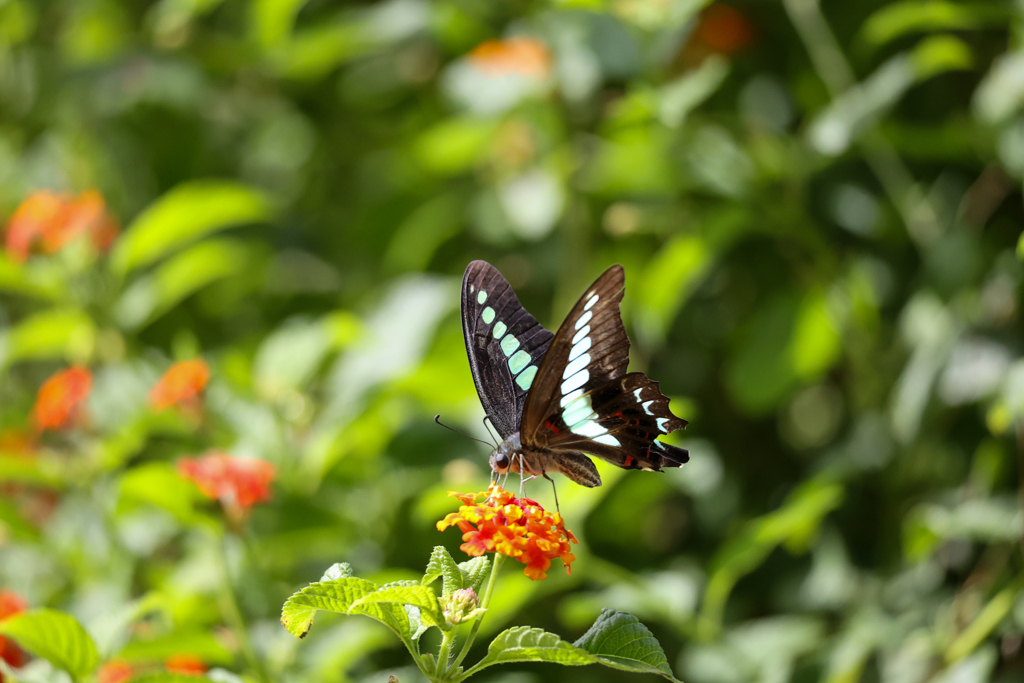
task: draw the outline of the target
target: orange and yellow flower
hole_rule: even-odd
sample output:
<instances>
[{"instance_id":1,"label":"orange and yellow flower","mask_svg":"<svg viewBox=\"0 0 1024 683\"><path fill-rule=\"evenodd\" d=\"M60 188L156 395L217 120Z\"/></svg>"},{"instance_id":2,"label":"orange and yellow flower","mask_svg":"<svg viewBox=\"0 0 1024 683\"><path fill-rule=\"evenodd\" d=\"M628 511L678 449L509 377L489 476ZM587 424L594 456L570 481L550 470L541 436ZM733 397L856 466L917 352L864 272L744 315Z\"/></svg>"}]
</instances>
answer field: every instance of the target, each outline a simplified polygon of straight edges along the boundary
<instances>
[{"instance_id":1,"label":"orange and yellow flower","mask_svg":"<svg viewBox=\"0 0 1024 683\"><path fill-rule=\"evenodd\" d=\"M28 610L28 604L19 594L9 590L0 590L0 620ZM15 668L20 668L27 660L25 653L12 641L0 635L0 658ZM0 683L4 676L0 673Z\"/></svg>"},{"instance_id":2,"label":"orange and yellow flower","mask_svg":"<svg viewBox=\"0 0 1024 683\"><path fill-rule=\"evenodd\" d=\"M82 421L84 414L84 405L92 387L92 376L88 369L81 367L72 367L56 373L46 380L39 389L33 411L33 419L36 426L40 431L49 429L54 430L66 429Z\"/></svg>"},{"instance_id":3,"label":"orange and yellow flower","mask_svg":"<svg viewBox=\"0 0 1024 683\"><path fill-rule=\"evenodd\" d=\"M544 43L536 39L527 37L513 37L503 40L489 40L482 43L472 50L468 56L469 62L478 69L492 76L501 76L509 74L516 74L543 78L547 76L550 70L552 61L550 51Z\"/></svg>"},{"instance_id":4,"label":"orange and yellow flower","mask_svg":"<svg viewBox=\"0 0 1024 683\"><path fill-rule=\"evenodd\" d=\"M127 661L119 659L113 659L104 663L99 669L96 674L97 683L124 683L132 678L135 672L133 667Z\"/></svg>"},{"instance_id":5,"label":"orange and yellow flower","mask_svg":"<svg viewBox=\"0 0 1024 683\"><path fill-rule=\"evenodd\" d=\"M118 234L117 225L107 212L105 202L101 194L94 190L86 191L73 198L46 190L39 190L30 195L15 211L8 222L6 232L6 249L15 260L25 261L34 250L47 254L55 253L78 236L86 235L97 250L107 250Z\"/></svg>"},{"instance_id":6,"label":"orange and yellow flower","mask_svg":"<svg viewBox=\"0 0 1024 683\"><path fill-rule=\"evenodd\" d=\"M571 543L578 543L572 532L566 529L560 514L547 511L537 502L527 498L519 498L493 483L487 491L474 494L448 493L463 503L457 512L448 515L436 525L440 532L451 526L458 526L463 533L461 549L471 556L478 556L488 552L496 552L514 558L526 565L525 575L534 580L544 580L553 559L560 558L569 574L575 557L571 552Z\"/></svg>"},{"instance_id":7,"label":"orange and yellow flower","mask_svg":"<svg viewBox=\"0 0 1024 683\"><path fill-rule=\"evenodd\" d=\"M158 410L163 410L173 405L181 405L189 407L197 407L210 376L210 369L206 362L200 358L176 363L169 368L153 387L149 395L149 403Z\"/></svg>"},{"instance_id":8,"label":"orange and yellow flower","mask_svg":"<svg viewBox=\"0 0 1024 683\"><path fill-rule=\"evenodd\" d=\"M201 659L191 654L178 654L167 658L164 663L165 669L170 673L198 676L204 674L208 669Z\"/></svg>"},{"instance_id":9,"label":"orange and yellow flower","mask_svg":"<svg viewBox=\"0 0 1024 683\"><path fill-rule=\"evenodd\" d=\"M272 490L270 485L276 476L276 469L272 463L258 459L237 457L221 452L211 452L199 458L184 458L178 462L177 468L180 475L196 484L207 497L221 501L225 506L243 513L256 504L267 501L272 497Z\"/></svg>"}]
</instances>

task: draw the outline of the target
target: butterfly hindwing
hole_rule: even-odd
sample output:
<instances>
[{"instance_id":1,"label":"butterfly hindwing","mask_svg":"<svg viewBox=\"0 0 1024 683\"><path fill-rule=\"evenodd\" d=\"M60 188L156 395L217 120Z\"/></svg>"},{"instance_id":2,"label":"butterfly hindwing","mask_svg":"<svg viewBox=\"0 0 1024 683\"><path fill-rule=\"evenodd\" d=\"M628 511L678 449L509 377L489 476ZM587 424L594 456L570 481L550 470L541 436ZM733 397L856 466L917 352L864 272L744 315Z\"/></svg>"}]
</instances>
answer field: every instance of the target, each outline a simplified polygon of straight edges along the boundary
<instances>
[{"instance_id":1,"label":"butterfly hindwing","mask_svg":"<svg viewBox=\"0 0 1024 683\"><path fill-rule=\"evenodd\" d=\"M657 383L638 372L626 373L629 344L619 311L624 285L622 266L614 266L604 273L579 300L558 330L542 363L522 414L521 435L524 445L556 451L580 451L600 457L624 468L658 470L683 464L689 457L685 450L657 441L655 437L683 428L687 423L671 413L668 398L661 393Z\"/></svg>"},{"instance_id":2,"label":"butterfly hindwing","mask_svg":"<svg viewBox=\"0 0 1024 683\"><path fill-rule=\"evenodd\" d=\"M498 270L486 262L480 260L471 262L464 273L461 307L465 343L475 385L484 409L503 439L518 430L527 395L533 385L541 362L553 338L552 333L539 324L520 303L512 288Z\"/></svg>"}]
</instances>

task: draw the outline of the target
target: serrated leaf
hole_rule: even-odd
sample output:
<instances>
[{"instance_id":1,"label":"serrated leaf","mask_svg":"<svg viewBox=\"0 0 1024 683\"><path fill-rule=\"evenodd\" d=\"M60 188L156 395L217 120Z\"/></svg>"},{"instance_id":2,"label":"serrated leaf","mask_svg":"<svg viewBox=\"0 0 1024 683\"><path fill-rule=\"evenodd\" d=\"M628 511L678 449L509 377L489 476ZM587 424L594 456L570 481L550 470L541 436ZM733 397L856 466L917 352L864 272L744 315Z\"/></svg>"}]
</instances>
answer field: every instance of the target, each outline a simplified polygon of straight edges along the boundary
<instances>
[{"instance_id":1,"label":"serrated leaf","mask_svg":"<svg viewBox=\"0 0 1024 683\"><path fill-rule=\"evenodd\" d=\"M429 625L439 625L443 622L440 605L436 595L432 589L416 582L394 582L358 599L352 603L351 610L379 603L390 603L398 605L411 605L420 609L420 620Z\"/></svg>"},{"instance_id":2,"label":"serrated leaf","mask_svg":"<svg viewBox=\"0 0 1024 683\"><path fill-rule=\"evenodd\" d=\"M182 184L169 191L144 210L129 227L118 241L111 256L111 264L114 271L123 274L135 268L157 260L205 234L237 225L265 220L270 213L268 199L259 191L239 183L213 180L200 180Z\"/></svg>"},{"instance_id":3,"label":"serrated leaf","mask_svg":"<svg viewBox=\"0 0 1024 683\"><path fill-rule=\"evenodd\" d=\"M330 611L345 614L361 614L377 620L389 628L411 647L411 629L408 617L401 605L386 603L374 603L353 607L355 601L378 590L380 586L368 580L352 577L345 577L330 581L313 583L292 595L283 607L281 621L285 628L294 635L301 638L307 633L318 610Z\"/></svg>"},{"instance_id":4,"label":"serrated leaf","mask_svg":"<svg viewBox=\"0 0 1024 683\"><path fill-rule=\"evenodd\" d=\"M443 576L442 589L442 595L445 599L454 591L465 587L465 576L446 549L442 546L435 546L427 566L422 582L425 586L434 582L439 576Z\"/></svg>"},{"instance_id":5,"label":"serrated leaf","mask_svg":"<svg viewBox=\"0 0 1024 683\"><path fill-rule=\"evenodd\" d=\"M36 609L16 615L0 622L0 635L10 637L25 649L66 671L74 678L80 678L92 672L98 664L99 658L94 641L74 617L60 611L48 609Z\"/></svg>"},{"instance_id":6,"label":"serrated leaf","mask_svg":"<svg viewBox=\"0 0 1024 683\"><path fill-rule=\"evenodd\" d=\"M459 569L461 570L465 578L464 587L472 589L479 594L481 586L488 576L491 569L491 560L486 554L458 564Z\"/></svg>"},{"instance_id":7,"label":"serrated leaf","mask_svg":"<svg viewBox=\"0 0 1024 683\"><path fill-rule=\"evenodd\" d=\"M353 569L349 563L345 562L343 563L336 563L327 569L320 580L321 582L337 580L338 579L352 577L353 573Z\"/></svg>"},{"instance_id":8,"label":"serrated leaf","mask_svg":"<svg viewBox=\"0 0 1024 683\"><path fill-rule=\"evenodd\" d=\"M576 666L597 663L597 658L580 648L563 640L558 636L538 628L528 627L514 627L499 633L489 645L487 655L467 673L475 673L481 669L494 664L516 662L548 662L571 666Z\"/></svg>"},{"instance_id":9,"label":"serrated leaf","mask_svg":"<svg viewBox=\"0 0 1024 683\"><path fill-rule=\"evenodd\" d=\"M593 655L604 665L618 669L637 672L654 673L675 681L673 674L661 645L653 635L636 617L629 613L605 608L593 625L574 645Z\"/></svg>"}]
</instances>

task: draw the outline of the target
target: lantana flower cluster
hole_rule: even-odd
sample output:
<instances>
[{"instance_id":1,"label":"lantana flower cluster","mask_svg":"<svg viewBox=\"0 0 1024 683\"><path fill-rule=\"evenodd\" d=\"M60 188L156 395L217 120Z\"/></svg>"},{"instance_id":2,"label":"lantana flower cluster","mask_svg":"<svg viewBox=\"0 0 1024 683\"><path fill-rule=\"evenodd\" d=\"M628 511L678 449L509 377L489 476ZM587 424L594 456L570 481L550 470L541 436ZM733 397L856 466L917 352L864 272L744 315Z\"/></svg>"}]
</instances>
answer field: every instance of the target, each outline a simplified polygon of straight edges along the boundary
<instances>
[{"instance_id":1,"label":"lantana flower cluster","mask_svg":"<svg viewBox=\"0 0 1024 683\"><path fill-rule=\"evenodd\" d=\"M77 237L85 235L96 250L105 251L110 247L118 233L118 228L112 217L107 213L105 201L98 191L90 190L73 197L42 189L30 195L18 208L8 221L5 239L6 252L16 261L24 262L34 250L46 254L54 254Z\"/></svg>"},{"instance_id":2,"label":"lantana flower cluster","mask_svg":"<svg viewBox=\"0 0 1024 683\"><path fill-rule=\"evenodd\" d=\"M463 502L458 512L449 514L436 525L440 532L451 526L458 526L463 533L463 544L459 547L470 556L478 556L488 552L496 552L515 559L526 565L525 575L533 580L544 580L553 559L560 558L569 574L575 557L571 552L571 543L578 543L572 532L566 529L560 514L547 511L537 502L528 498L518 498L494 483L485 492L465 494L449 491L449 495Z\"/></svg>"}]
</instances>

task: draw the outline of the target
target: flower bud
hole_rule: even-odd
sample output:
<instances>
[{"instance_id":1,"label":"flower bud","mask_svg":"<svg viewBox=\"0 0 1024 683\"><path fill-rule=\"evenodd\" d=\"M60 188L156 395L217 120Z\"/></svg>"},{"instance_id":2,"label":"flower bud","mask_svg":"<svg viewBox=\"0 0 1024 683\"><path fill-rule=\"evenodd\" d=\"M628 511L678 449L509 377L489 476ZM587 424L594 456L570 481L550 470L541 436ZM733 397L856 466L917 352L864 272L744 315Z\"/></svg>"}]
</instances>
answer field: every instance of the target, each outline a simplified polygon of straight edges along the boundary
<instances>
[{"instance_id":1,"label":"flower bud","mask_svg":"<svg viewBox=\"0 0 1024 683\"><path fill-rule=\"evenodd\" d=\"M448 625L455 625L473 618L483 611L478 608L479 603L477 594L472 588L455 590L448 598L443 608L443 614Z\"/></svg>"}]
</instances>

